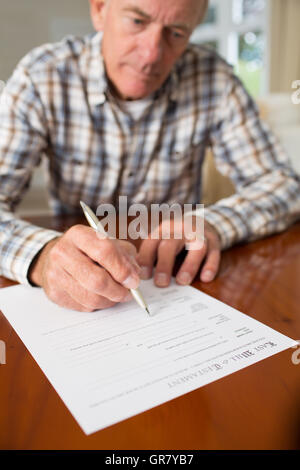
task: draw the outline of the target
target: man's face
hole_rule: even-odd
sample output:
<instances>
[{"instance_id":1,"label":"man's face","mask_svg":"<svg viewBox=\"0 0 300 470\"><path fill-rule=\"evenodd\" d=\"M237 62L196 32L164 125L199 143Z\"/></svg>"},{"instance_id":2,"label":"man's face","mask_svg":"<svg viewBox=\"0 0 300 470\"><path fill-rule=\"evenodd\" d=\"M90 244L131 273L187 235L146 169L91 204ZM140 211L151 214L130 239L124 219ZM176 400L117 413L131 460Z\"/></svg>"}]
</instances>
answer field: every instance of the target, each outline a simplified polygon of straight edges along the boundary
<instances>
[{"instance_id":1,"label":"man's face","mask_svg":"<svg viewBox=\"0 0 300 470\"><path fill-rule=\"evenodd\" d=\"M174 64L186 48L190 35L197 24L203 7L202 0L101 0L91 0L92 6L92 18L97 30L103 30L102 51L108 76L117 94L123 99L140 99L149 95L160 87L168 76Z\"/></svg>"}]
</instances>

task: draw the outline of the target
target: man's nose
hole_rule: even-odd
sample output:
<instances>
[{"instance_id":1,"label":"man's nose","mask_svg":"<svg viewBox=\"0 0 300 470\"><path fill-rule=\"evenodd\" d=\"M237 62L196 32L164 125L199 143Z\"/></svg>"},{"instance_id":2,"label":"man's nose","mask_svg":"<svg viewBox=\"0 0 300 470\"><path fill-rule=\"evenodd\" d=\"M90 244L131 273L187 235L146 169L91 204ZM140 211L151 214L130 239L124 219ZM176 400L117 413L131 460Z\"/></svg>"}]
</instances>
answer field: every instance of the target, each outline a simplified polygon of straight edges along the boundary
<instances>
[{"instance_id":1,"label":"man's nose","mask_svg":"<svg viewBox=\"0 0 300 470\"><path fill-rule=\"evenodd\" d=\"M140 45L140 54L144 64L146 65L158 63L162 57L163 51L163 43L162 32L160 31L149 30L142 39Z\"/></svg>"}]
</instances>

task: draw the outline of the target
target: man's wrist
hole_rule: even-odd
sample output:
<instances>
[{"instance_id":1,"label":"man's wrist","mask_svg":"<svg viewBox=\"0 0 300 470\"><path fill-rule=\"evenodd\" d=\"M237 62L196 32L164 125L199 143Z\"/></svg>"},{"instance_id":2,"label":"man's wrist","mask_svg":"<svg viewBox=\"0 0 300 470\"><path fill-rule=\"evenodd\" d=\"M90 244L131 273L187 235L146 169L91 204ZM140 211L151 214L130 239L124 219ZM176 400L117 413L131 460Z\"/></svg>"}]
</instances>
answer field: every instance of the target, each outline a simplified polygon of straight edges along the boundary
<instances>
[{"instance_id":1,"label":"man's wrist","mask_svg":"<svg viewBox=\"0 0 300 470\"><path fill-rule=\"evenodd\" d=\"M59 237L51 240L36 254L31 263L29 267L27 277L30 284L34 287L42 287L42 283L43 273L45 262L49 252L56 243Z\"/></svg>"},{"instance_id":2,"label":"man's wrist","mask_svg":"<svg viewBox=\"0 0 300 470\"><path fill-rule=\"evenodd\" d=\"M206 220L205 219L205 224L208 228L210 230L214 232L218 238L218 240L220 244L221 247L222 241L221 235L220 233L216 226L212 225L211 223Z\"/></svg>"}]
</instances>

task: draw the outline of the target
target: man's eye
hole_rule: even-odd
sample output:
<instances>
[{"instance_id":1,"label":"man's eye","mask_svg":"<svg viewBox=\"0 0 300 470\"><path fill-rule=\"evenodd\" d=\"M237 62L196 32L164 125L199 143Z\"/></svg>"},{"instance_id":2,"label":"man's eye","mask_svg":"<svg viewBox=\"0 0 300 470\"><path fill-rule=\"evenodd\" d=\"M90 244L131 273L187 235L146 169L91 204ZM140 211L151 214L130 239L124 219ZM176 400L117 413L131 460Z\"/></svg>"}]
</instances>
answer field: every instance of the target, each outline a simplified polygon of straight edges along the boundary
<instances>
[{"instance_id":1,"label":"man's eye","mask_svg":"<svg viewBox=\"0 0 300 470\"><path fill-rule=\"evenodd\" d=\"M136 25L141 25L143 24L143 20L142 20L138 18L132 18L133 23Z\"/></svg>"},{"instance_id":2,"label":"man's eye","mask_svg":"<svg viewBox=\"0 0 300 470\"><path fill-rule=\"evenodd\" d=\"M171 30L171 35L176 39L184 39L185 37L185 35L184 34L174 30L172 32Z\"/></svg>"}]
</instances>

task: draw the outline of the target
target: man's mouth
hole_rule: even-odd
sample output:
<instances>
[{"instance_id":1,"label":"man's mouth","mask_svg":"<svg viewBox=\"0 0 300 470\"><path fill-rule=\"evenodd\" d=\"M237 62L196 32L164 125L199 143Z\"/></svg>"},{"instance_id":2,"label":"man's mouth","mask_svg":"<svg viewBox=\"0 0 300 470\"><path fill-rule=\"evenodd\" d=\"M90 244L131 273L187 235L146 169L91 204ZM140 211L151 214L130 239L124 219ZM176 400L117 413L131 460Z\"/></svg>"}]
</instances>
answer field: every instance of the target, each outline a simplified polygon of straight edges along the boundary
<instances>
[{"instance_id":1,"label":"man's mouth","mask_svg":"<svg viewBox=\"0 0 300 470\"><path fill-rule=\"evenodd\" d=\"M144 71L138 70L131 66L129 66L132 71L137 75L149 80L150 79L158 78L159 74L160 73L155 72L151 72L145 73Z\"/></svg>"}]
</instances>

